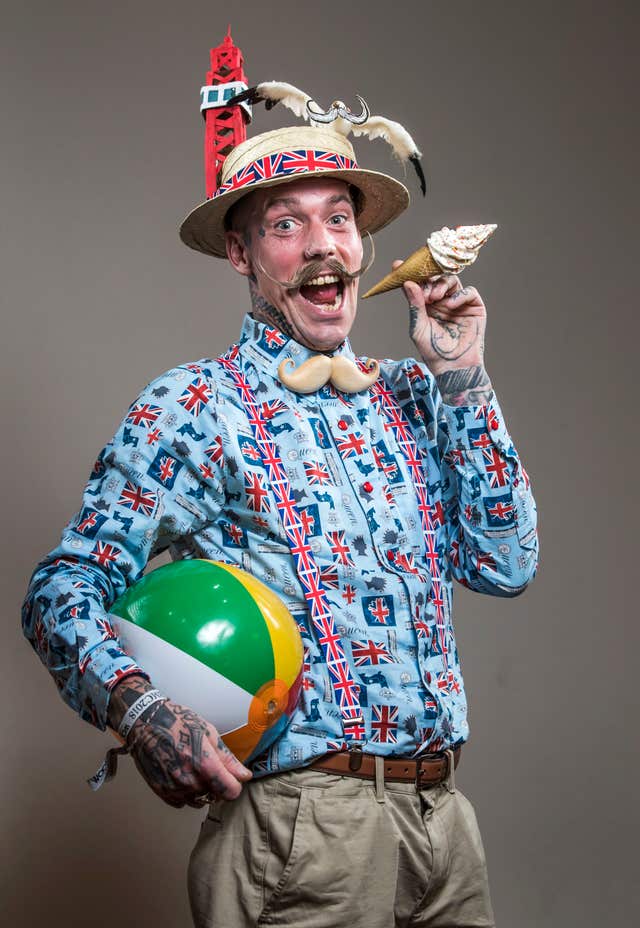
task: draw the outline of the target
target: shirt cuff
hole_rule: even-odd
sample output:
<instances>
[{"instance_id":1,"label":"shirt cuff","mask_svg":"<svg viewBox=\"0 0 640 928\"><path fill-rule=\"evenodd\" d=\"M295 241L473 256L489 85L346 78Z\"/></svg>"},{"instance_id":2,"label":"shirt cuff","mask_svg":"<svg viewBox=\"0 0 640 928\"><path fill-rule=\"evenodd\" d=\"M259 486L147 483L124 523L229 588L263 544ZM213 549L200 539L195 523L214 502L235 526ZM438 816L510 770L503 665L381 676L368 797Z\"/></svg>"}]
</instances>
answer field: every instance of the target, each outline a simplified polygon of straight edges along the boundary
<instances>
[{"instance_id":1,"label":"shirt cuff","mask_svg":"<svg viewBox=\"0 0 640 928\"><path fill-rule=\"evenodd\" d=\"M444 404L443 409L448 424L451 448L459 451L466 457L471 453L479 452L492 446L497 448L501 453L508 456L514 454L513 444L505 425L503 415L495 395L492 395L488 403L476 406L451 406Z\"/></svg>"},{"instance_id":2,"label":"shirt cuff","mask_svg":"<svg viewBox=\"0 0 640 928\"><path fill-rule=\"evenodd\" d=\"M87 656L81 670L80 689L80 715L101 730L105 730L107 726L107 715L111 692L116 685L128 675L138 674L149 680L148 676L122 648L116 639L110 639L95 647Z\"/></svg>"}]
</instances>

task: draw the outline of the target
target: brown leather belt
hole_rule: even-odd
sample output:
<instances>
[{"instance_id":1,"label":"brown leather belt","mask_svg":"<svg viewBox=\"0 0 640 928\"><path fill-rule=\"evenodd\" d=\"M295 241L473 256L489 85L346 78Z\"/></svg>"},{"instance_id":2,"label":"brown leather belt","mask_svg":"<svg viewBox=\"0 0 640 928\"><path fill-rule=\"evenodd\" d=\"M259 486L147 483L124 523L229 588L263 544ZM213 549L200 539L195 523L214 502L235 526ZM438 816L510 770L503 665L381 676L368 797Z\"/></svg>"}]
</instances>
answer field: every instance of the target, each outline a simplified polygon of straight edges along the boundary
<instances>
[{"instance_id":1,"label":"brown leather belt","mask_svg":"<svg viewBox=\"0 0 640 928\"><path fill-rule=\"evenodd\" d=\"M415 760L384 757L384 781L413 782L419 787L438 784L446 780L450 773L451 758L453 758L453 768L457 768L462 748L458 747L454 750L435 755L426 755ZM375 755L367 754L360 751L344 751L326 755L309 766L312 768L342 775L366 779L375 779Z\"/></svg>"}]
</instances>

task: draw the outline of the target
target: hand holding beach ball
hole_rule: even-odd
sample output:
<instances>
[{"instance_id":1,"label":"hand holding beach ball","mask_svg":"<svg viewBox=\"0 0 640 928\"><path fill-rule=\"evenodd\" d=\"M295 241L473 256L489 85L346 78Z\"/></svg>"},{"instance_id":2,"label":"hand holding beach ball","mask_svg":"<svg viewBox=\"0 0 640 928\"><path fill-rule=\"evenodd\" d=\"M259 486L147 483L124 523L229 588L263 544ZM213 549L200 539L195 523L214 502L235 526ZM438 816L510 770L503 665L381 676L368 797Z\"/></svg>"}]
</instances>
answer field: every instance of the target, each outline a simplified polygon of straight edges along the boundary
<instances>
[{"instance_id":1,"label":"hand holding beach ball","mask_svg":"<svg viewBox=\"0 0 640 928\"><path fill-rule=\"evenodd\" d=\"M265 585L243 570L217 562L197 559L175 562L150 572L115 602L111 610L118 635L127 651L149 675L154 685L174 702L190 708L216 727L228 748L243 762L250 761L273 743L287 725L296 706L302 679L303 648L296 622L280 599Z\"/></svg>"}]
</instances>

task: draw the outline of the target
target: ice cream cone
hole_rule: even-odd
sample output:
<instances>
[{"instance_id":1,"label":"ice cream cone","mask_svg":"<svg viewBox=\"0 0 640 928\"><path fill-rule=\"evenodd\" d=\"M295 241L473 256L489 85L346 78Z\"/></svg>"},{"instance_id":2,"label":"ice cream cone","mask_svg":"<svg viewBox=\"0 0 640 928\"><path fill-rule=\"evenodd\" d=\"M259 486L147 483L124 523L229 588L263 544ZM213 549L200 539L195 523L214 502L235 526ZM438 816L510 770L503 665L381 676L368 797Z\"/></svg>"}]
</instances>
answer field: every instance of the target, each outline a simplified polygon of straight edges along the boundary
<instances>
[{"instance_id":1,"label":"ice cream cone","mask_svg":"<svg viewBox=\"0 0 640 928\"><path fill-rule=\"evenodd\" d=\"M475 262L479 251L497 227L495 224L459 226L454 229L444 227L430 235L426 244L413 253L400 265L366 293L363 299L401 286L407 281L413 281L421 285L425 283L431 278L444 274L458 274L466 267Z\"/></svg>"},{"instance_id":2,"label":"ice cream cone","mask_svg":"<svg viewBox=\"0 0 640 928\"><path fill-rule=\"evenodd\" d=\"M363 295L363 299L400 287L407 281L412 281L422 284L432 277L445 273L435 260L428 246L424 245L407 258L404 262Z\"/></svg>"}]
</instances>

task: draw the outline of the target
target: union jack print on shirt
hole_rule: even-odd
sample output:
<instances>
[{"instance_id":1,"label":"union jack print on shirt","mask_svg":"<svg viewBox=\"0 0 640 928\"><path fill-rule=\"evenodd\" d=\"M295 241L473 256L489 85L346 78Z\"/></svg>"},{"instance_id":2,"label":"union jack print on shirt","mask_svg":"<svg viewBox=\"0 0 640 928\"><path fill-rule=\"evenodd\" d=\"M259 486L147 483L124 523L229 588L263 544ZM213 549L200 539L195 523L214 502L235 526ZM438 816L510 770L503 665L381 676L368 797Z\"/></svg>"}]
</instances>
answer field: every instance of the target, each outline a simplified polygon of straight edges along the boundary
<instances>
[{"instance_id":1,"label":"union jack print on shirt","mask_svg":"<svg viewBox=\"0 0 640 928\"><path fill-rule=\"evenodd\" d=\"M385 595L383 596L363 596L361 601L365 619L369 625L395 625L395 613L393 601L393 597Z\"/></svg>"},{"instance_id":2,"label":"union jack print on shirt","mask_svg":"<svg viewBox=\"0 0 640 928\"><path fill-rule=\"evenodd\" d=\"M347 566L354 566L351 550L345 540L346 531L331 531L326 533L326 537L328 542L331 553L334 557L336 563Z\"/></svg>"},{"instance_id":3,"label":"union jack print on shirt","mask_svg":"<svg viewBox=\"0 0 640 928\"><path fill-rule=\"evenodd\" d=\"M287 339L280 330L270 327L265 327L262 337L261 343L264 348L269 351L277 354L284 344L286 344Z\"/></svg>"},{"instance_id":4,"label":"union jack print on shirt","mask_svg":"<svg viewBox=\"0 0 640 928\"><path fill-rule=\"evenodd\" d=\"M204 453L213 464L221 464L224 460L222 445L222 440L220 436L216 436L211 444L206 448Z\"/></svg>"},{"instance_id":5,"label":"union jack print on shirt","mask_svg":"<svg viewBox=\"0 0 640 928\"><path fill-rule=\"evenodd\" d=\"M485 460L485 467L486 471L490 476L490 486L493 488L506 486L509 481L509 465L494 446L488 449L483 448L482 453Z\"/></svg>"},{"instance_id":6,"label":"union jack print on shirt","mask_svg":"<svg viewBox=\"0 0 640 928\"><path fill-rule=\"evenodd\" d=\"M319 513L319 508L317 504L309 504L299 509L299 516L305 532L311 537L317 536L322 534L322 524Z\"/></svg>"},{"instance_id":7,"label":"union jack print on shirt","mask_svg":"<svg viewBox=\"0 0 640 928\"><path fill-rule=\"evenodd\" d=\"M212 394L211 388L205 379L201 378L196 378L178 398L177 402L184 407L185 410L195 416L199 416L208 403L211 398Z\"/></svg>"},{"instance_id":8,"label":"union jack print on shirt","mask_svg":"<svg viewBox=\"0 0 640 928\"><path fill-rule=\"evenodd\" d=\"M107 568L112 564L116 562L122 550L107 542L97 541L89 556L98 564L102 567Z\"/></svg>"},{"instance_id":9,"label":"union jack print on shirt","mask_svg":"<svg viewBox=\"0 0 640 928\"><path fill-rule=\"evenodd\" d=\"M157 495L150 490L144 487L136 485L129 481L127 481L121 492L120 496L118 500L118 505L124 506L135 512L140 511L146 515L151 515L155 507L157 500Z\"/></svg>"},{"instance_id":10,"label":"union jack print on shirt","mask_svg":"<svg viewBox=\"0 0 640 928\"><path fill-rule=\"evenodd\" d=\"M147 403L134 405L126 417L126 421L136 426L142 425L146 427L150 426L159 418L163 411L161 407Z\"/></svg>"},{"instance_id":11,"label":"union jack print on shirt","mask_svg":"<svg viewBox=\"0 0 640 928\"><path fill-rule=\"evenodd\" d=\"M326 484L331 482L331 478L327 466L317 462L312 462L304 461L304 469L310 486Z\"/></svg>"},{"instance_id":12,"label":"union jack print on shirt","mask_svg":"<svg viewBox=\"0 0 640 928\"><path fill-rule=\"evenodd\" d=\"M253 511L260 512L265 512L270 511L269 495L264 476L260 473L252 471L244 474L245 484L245 490L247 497L248 508Z\"/></svg>"},{"instance_id":13,"label":"union jack print on shirt","mask_svg":"<svg viewBox=\"0 0 640 928\"><path fill-rule=\"evenodd\" d=\"M160 449L149 467L147 472L149 476L157 482L161 484L167 489L172 489L176 481L178 474L183 467L183 463L173 456L164 450Z\"/></svg>"},{"instance_id":14,"label":"union jack print on shirt","mask_svg":"<svg viewBox=\"0 0 640 928\"><path fill-rule=\"evenodd\" d=\"M352 640L352 652L355 666L366 666L382 664L390 664L394 663L394 659L390 651L384 644L368 640Z\"/></svg>"},{"instance_id":15,"label":"union jack print on shirt","mask_svg":"<svg viewBox=\"0 0 640 928\"><path fill-rule=\"evenodd\" d=\"M397 743L398 718L399 710L397 706L379 705L371 705L372 715L371 725L372 733L371 740L375 743Z\"/></svg>"},{"instance_id":16,"label":"union jack print on shirt","mask_svg":"<svg viewBox=\"0 0 640 928\"><path fill-rule=\"evenodd\" d=\"M220 526L222 531L222 543L225 547L238 548L245 548L248 544L246 531L242 527L235 523L229 522L221 522Z\"/></svg>"},{"instance_id":17,"label":"union jack print on shirt","mask_svg":"<svg viewBox=\"0 0 640 928\"><path fill-rule=\"evenodd\" d=\"M94 538L107 520L107 516L90 507L83 507L75 523L71 525L71 530L88 538Z\"/></svg>"},{"instance_id":18,"label":"union jack print on shirt","mask_svg":"<svg viewBox=\"0 0 640 928\"><path fill-rule=\"evenodd\" d=\"M509 496L496 496L490 501L484 501L487 517L488 524L493 527L504 527L513 523L514 519L514 507Z\"/></svg>"},{"instance_id":19,"label":"union jack print on shirt","mask_svg":"<svg viewBox=\"0 0 640 928\"><path fill-rule=\"evenodd\" d=\"M365 440L361 434L351 432L344 439L338 440L337 445L339 451L343 458L348 458L352 456L361 456L366 445Z\"/></svg>"}]
</instances>

